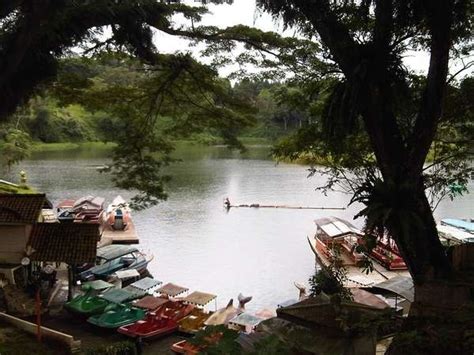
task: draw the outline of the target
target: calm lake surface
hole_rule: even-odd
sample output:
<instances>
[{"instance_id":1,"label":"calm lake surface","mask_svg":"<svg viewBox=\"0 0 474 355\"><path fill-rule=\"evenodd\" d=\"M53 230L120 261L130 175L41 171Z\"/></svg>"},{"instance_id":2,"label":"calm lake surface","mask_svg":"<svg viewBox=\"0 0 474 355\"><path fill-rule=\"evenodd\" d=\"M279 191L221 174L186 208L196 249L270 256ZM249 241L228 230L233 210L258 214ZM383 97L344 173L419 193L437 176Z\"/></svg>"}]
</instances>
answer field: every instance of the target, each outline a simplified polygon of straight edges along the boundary
<instances>
[{"instance_id":1,"label":"calm lake surface","mask_svg":"<svg viewBox=\"0 0 474 355\"><path fill-rule=\"evenodd\" d=\"M337 192L326 196L314 189L324 181L322 177L307 178L307 167L287 164L276 164L268 158L269 148L253 146L245 156L222 147L206 147L186 145L178 148L174 156L182 160L167 170L172 179L167 188L169 198L158 206L132 214L141 240L139 247L144 251L153 253L155 258L148 267L154 277L165 282L174 282L195 290L218 294L218 306L224 306L230 298L236 299L239 292L254 296L247 308L254 311L264 308L275 308L278 303L298 296L293 281L305 282L314 272L315 260L305 237L314 233L313 219L333 215L350 220L361 206L349 206L345 211L268 209L232 209L227 213L223 208L223 199L228 196L234 204L273 204L301 206L346 207L351 197ZM85 195L97 195L105 197L108 204L118 193L127 199L133 194L114 188L108 175L99 173L95 167L109 163L109 149L82 148L73 150L37 153L12 171L10 179L16 182L20 168L27 172L29 184L46 194L54 204L65 198L78 198ZM465 218L474 217L474 194L452 201L444 201L436 212L436 218L453 217ZM354 221L360 227L361 221ZM474 188L471 180L470 191Z\"/></svg>"}]
</instances>

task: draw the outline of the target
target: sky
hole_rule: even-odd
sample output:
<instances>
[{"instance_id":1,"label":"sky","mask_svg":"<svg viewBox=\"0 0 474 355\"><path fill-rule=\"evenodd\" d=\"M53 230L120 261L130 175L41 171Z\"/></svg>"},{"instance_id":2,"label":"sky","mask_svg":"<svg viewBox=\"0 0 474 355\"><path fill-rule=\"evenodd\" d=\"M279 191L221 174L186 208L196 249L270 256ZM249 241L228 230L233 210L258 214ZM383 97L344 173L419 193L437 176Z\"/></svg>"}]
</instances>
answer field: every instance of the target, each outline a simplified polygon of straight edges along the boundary
<instances>
[{"instance_id":1,"label":"sky","mask_svg":"<svg viewBox=\"0 0 474 355\"><path fill-rule=\"evenodd\" d=\"M296 34L291 29L284 32L282 22L274 19L268 13L263 13L256 8L255 0L235 0L232 5L225 4L217 5L211 4L207 5L210 13L203 17L202 25L215 26L222 28L241 24L258 28L265 31L274 31L287 36L292 36ZM197 56L201 47L189 48L187 40L175 37L158 31L155 35L154 43L161 52L168 53L173 53L177 51L189 51ZM427 52L409 52L404 59L404 63L410 68L420 73L426 72L429 62L429 57ZM177 27L190 24L182 17L176 16L173 20ZM221 71L221 75L228 75L232 70L230 67ZM190 5L195 5L196 3L189 0L185 2Z\"/></svg>"},{"instance_id":2,"label":"sky","mask_svg":"<svg viewBox=\"0 0 474 355\"><path fill-rule=\"evenodd\" d=\"M296 35L295 30L289 30L283 31L283 23L272 18L272 16L257 9L255 0L234 0L233 5L225 4L217 5L211 4L207 5L210 12L203 17L202 25L215 26L223 28L240 24L254 27L266 31L273 31L288 36L292 36ZM192 47L188 47L189 41L174 36L168 35L162 32L156 32L154 43L160 51L166 53L173 53L177 51L193 53L195 57L199 57L199 51L203 48L202 46ZM429 53L424 51L410 51L404 54L403 63L410 69L421 75L426 74L429 66ZM450 72L454 73L463 67L461 60L456 61L450 60ZM190 22L181 17L176 16L173 20L176 27L190 24ZM236 66L224 68L219 71L222 76L226 76L232 72ZM469 70L464 71L457 79L474 74L474 66ZM199 6L202 5L194 0L185 0L186 5ZM467 61L474 59L474 52ZM206 63L211 60L201 60Z\"/></svg>"}]
</instances>

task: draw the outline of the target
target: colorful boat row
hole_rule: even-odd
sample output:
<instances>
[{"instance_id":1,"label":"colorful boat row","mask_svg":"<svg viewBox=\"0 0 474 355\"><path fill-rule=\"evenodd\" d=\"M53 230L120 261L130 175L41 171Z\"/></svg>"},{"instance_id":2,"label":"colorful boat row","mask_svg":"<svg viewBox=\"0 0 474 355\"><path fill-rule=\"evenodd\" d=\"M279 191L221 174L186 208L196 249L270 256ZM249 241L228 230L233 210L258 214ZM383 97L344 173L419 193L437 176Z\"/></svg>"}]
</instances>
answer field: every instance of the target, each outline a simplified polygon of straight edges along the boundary
<instances>
[{"instance_id":1,"label":"colorful boat row","mask_svg":"<svg viewBox=\"0 0 474 355\"><path fill-rule=\"evenodd\" d=\"M100 223L109 226L115 230L125 230L129 225L131 221L130 209L128 204L121 196L117 196L107 207L104 211L105 198L100 197L90 196L86 196L76 200L70 199L59 202L57 206L57 218L59 222L65 223L69 222L84 223Z\"/></svg>"},{"instance_id":2,"label":"colorful boat row","mask_svg":"<svg viewBox=\"0 0 474 355\"><path fill-rule=\"evenodd\" d=\"M394 240L387 235L380 237L374 236L375 245L368 253L364 247L367 242L367 235L348 222L336 217L329 217L315 220L316 230L314 237L308 237L308 241L312 250L322 267L327 267L331 264L336 264L344 267L347 271L346 287L367 287L399 276L410 277L407 267L400 253ZM440 239L443 244L450 245L474 242L474 222L455 219L443 219L437 227ZM368 257L372 260L373 272L366 274L362 267Z\"/></svg>"},{"instance_id":3,"label":"colorful boat row","mask_svg":"<svg viewBox=\"0 0 474 355\"><path fill-rule=\"evenodd\" d=\"M86 282L82 287L84 292L65 304L65 308L72 314L86 319L88 323L102 328L115 329L127 337L149 339L161 337L178 331L190 334L194 334L205 327L211 325L227 325L238 330L251 330L266 317L259 317L245 312L245 305L252 298L239 295L239 306L234 308L232 299L225 307L214 312L207 312L204 308L207 304L216 299L216 295L197 291L191 293L186 296L181 296L188 292L188 288L171 283L164 285L159 281L146 277L122 289L116 289L113 284L100 280Z\"/></svg>"}]
</instances>

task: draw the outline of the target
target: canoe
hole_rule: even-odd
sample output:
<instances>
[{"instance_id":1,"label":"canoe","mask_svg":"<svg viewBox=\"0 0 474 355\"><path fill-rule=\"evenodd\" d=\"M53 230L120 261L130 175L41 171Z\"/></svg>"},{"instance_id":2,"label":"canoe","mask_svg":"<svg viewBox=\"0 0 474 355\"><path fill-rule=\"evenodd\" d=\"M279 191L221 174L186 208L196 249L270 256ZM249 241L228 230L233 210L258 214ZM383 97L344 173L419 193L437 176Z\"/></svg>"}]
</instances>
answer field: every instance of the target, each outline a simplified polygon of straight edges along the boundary
<instances>
[{"instance_id":1,"label":"canoe","mask_svg":"<svg viewBox=\"0 0 474 355\"><path fill-rule=\"evenodd\" d=\"M118 328L122 326L136 322L144 318L146 313L143 309L136 308L128 304L112 304L107 306L104 313L95 315L88 318L87 322L94 325L104 328Z\"/></svg>"},{"instance_id":2,"label":"canoe","mask_svg":"<svg viewBox=\"0 0 474 355\"><path fill-rule=\"evenodd\" d=\"M178 330L178 321L179 321L190 314L194 308L194 306L185 304L179 301L171 301L162 306L158 311L149 313L144 320L141 320L129 325L120 327L117 331L120 333L130 337L151 338L158 338L158 337L170 334Z\"/></svg>"}]
</instances>

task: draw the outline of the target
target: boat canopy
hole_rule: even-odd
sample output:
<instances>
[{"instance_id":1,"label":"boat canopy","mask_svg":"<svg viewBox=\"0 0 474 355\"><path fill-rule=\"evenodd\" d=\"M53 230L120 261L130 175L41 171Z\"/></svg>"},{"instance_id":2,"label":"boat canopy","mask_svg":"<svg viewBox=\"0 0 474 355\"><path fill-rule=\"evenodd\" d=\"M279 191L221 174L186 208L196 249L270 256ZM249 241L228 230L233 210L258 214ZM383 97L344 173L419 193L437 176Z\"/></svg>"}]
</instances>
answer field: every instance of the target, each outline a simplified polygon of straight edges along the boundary
<instances>
[{"instance_id":1,"label":"boat canopy","mask_svg":"<svg viewBox=\"0 0 474 355\"><path fill-rule=\"evenodd\" d=\"M120 279L124 280L127 279L138 277L140 276L140 273L135 269L130 269L128 270L119 270L114 273L114 275Z\"/></svg>"},{"instance_id":2,"label":"boat canopy","mask_svg":"<svg viewBox=\"0 0 474 355\"><path fill-rule=\"evenodd\" d=\"M97 257L100 258L107 260L111 260L130 253L133 252L137 252L138 250L136 247L127 245L117 245L113 244L115 245L108 245L97 249Z\"/></svg>"},{"instance_id":3,"label":"boat canopy","mask_svg":"<svg viewBox=\"0 0 474 355\"><path fill-rule=\"evenodd\" d=\"M410 302L414 302L414 289L413 280L409 277L402 276L398 276L385 281L384 281L373 286L373 287L389 291L394 293L403 297Z\"/></svg>"},{"instance_id":4,"label":"boat canopy","mask_svg":"<svg viewBox=\"0 0 474 355\"><path fill-rule=\"evenodd\" d=\"M248 313L241 313L241 314L235 317L228 322L239 326L248 327L254 328L255 327L265 319L260 318Z\"/></svg>"},{"instance_id":5,"label":"boat canopy","mask_svg":"<svg viewBox=\"0 0 474 355\"><path fill-rule=\"evenodd\" d=\"M171 297L175 297L189 290L188 288L184 287L172 283L168 283L158 289L157 292L167 295Z\"/></svg>"},{"instance_id":6,"label":"boat canopy","mask_svg":"<svg viewBox=\"0 0 474 355\"><path fill-rule=\"evenodd\" d=\"M86 206L90 208L95 208L100 209L102 208L105 201L105 199L101 197L96 197L92 196L88 196L82 197L75 201L73 207L75 209L79 208L83 206Z\"/></svg>"},{"instance_id":7,"label":"boat canopy","mask_svg":"<svg viewBox=\"0 0 474 355\"><path fill-rule=\"evenodd\" d=\"M448 225L437 225L437 229L440 236L448 240L452 240L463 243L472 242L474 242L474 235L464 230Z\"/></svg>"},{"instance_id":8,"label":"boat canopy","mask_svg":"<svg viewBox=\"0 0 474 355\"><path fill-rule=\"evenodd\" d=\"M203 307L217 297L216 295L211 294L198 291L195 291L184 298L183 301L188 302L186 303L192 304Z\"/></svg>"},{"instance_id":9,"label":"boat canopy","mask_svg":"<svg viewBox=\"0 0 474 355\"><path fill-rule=\"evenodd\" d=\"M67 199L67 200L62 201L58 203L57 208L62 209L71 209L74 205L75 200L71 199Z\"/></svg>"},{"instance_id":10,"label":"boat canopy","mask_svg":"<svg viewBox=\"0 0 474 355\"><path fill-rule=\"evenodd\" d=\"M106 292L102 294L102 298L103 298L113 303L121 303L128 300L135 298L135 294L124 289L113 289L111 290Z\"/></svg>"},{"instance_id":11,"label":"boat canopy","mask_svg":"<svg viewBox=\"0 0 474 355\"><path fill-rule=\"evenodd\" d=\"M125 291L129 292L131 295L128 299L128 300L139 299L143 297L148 293L140 289L134 287L130 285L129 285L122 289Z\"/></svg>"},{"instance_id":12,"label":"boat canopy","mask_svg":"<svg viewBox=\"0 0 474 355\"><path fill-rule=\"evenodd\" d=\"M340 219L336 217L331 217L325 218L318 219L314 221L318 228L322 230L328 237L333 238L344 236L348 234L352 234L363 235L363 233L358 229L350 223L344 220Z\"/></svg>"},{"instance_id":13,"label":"boat canopy","mask_svg":"<svg viewBox=\"0 0 474 355\"><path fill-rule=\"evenodd\" d=\"M464 220L460 219L448 218L447 219L443 219L441 220L441 224L450 226L462 229L472 234L474 234L474 222Z\"/></svg>"},{"instance_id":14,"label":"boat canopy","mask_svg":"<svg viewBox=\"0 0 474 355\"><path fill-rule=\"evenodd\" d=\"M103 280L92 280L94 281L89 281L85 283L82 285L82 289L85 290L92 289L98 291L107 289L113 287L114 285Z\"/></svg>"},{"instance_id":15,"label":"boat canopy","mask_svg":"<svg viewBox=\"0 0 474 355\"><path fill-rule=\"evenodd\" d=\"M163 305L170 301L169 300L169 299L161 297L157 297L151 296L148 295L134 303L134 306L141 308L150 310L154 310Z\"/></svg>"},{"instance_id":16,"label":"boat canopy","mask_svg":"<svg viewBox=\"0 0 474 355\"><path fill-rule=\"evenodd\" d=\"M156 280L150 277L146 277L133 283L130 286L141 290L146 292L162 284L162 282L158 280Z\"/></svg>"}]
</instances>

